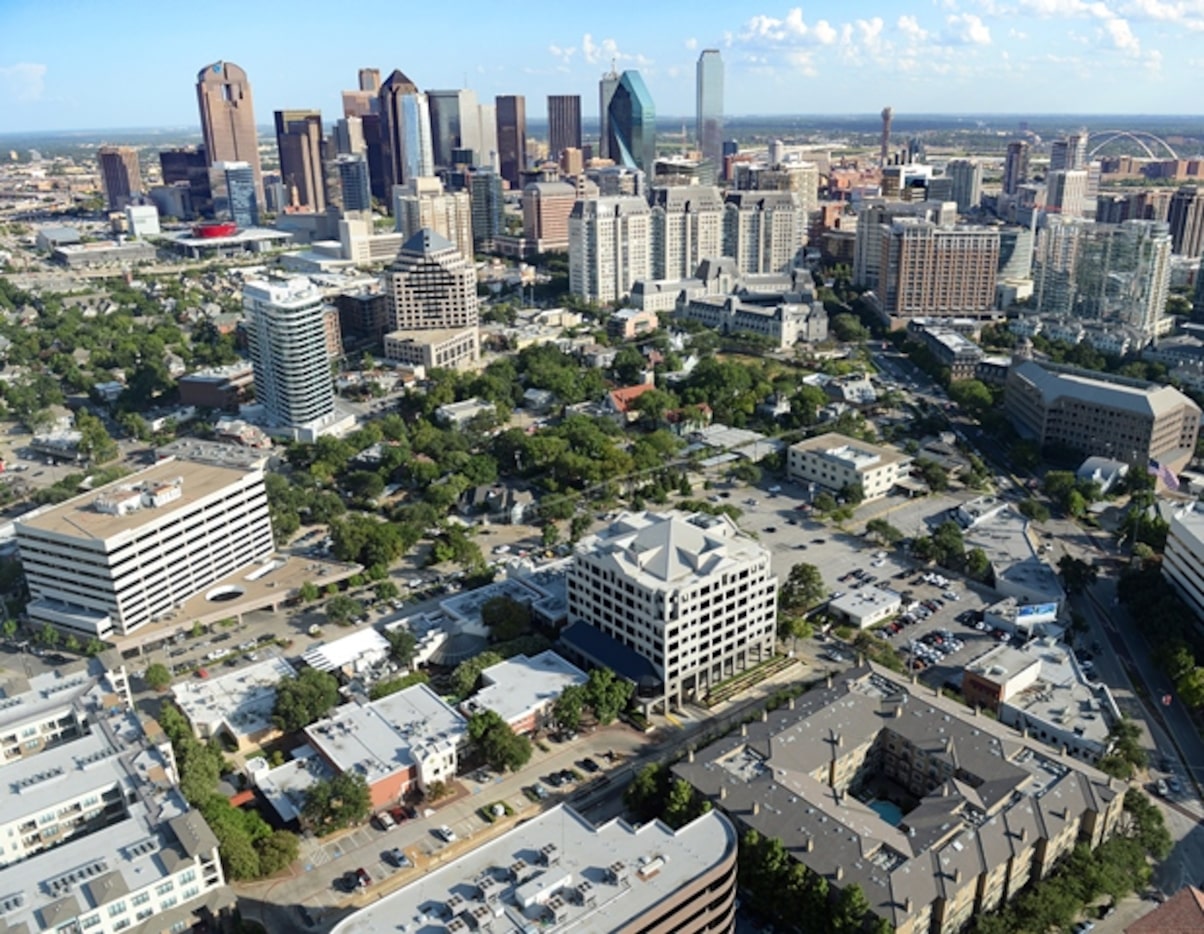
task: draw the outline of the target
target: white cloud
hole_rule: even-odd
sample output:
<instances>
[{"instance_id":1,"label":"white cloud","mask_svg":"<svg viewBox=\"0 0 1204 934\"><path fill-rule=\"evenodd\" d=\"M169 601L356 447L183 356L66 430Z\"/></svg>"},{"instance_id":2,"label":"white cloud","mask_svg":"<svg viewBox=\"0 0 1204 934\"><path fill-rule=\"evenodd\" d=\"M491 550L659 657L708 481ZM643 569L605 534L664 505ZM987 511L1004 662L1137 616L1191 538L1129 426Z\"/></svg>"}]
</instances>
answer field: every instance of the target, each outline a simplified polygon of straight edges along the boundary
<instances>
[{"instance_id":1,"label":"white cloud","mask_svg":"<svg viewBox=\"0 0 1204 934\"><path fill-rule=\"evenodd\" d=\"M897 29L906 37L913 42L920 43L924 42L928 37L928 32L920 26L915 16L911 15L904 15L899 17L897 24Z\"/></svg>"},{"instance_id":2,"label":"white cloud","mask_svg":"<svg viewBox=\"0 0 1204 934\"><path fill-rule=\"evenodd\" d=\"M967 13L965 14L954 14L947 17L947 24L951 40L960 44L981 45L989 45L992 41L989 29L977 15Z\"/></svg>"},{"instance_id":3,"label":"white cloud","mask_svg":"<svg viewBox=\"0 0 1204 934\"><path fill-rule=\"evenodd\" d=\"M817 76L818 72L815 66L813 56L810 51L803 49L794 49L787 53L787 61L794 69L800 72L807 77L813 77Z\"/></svg>"},{"instance_id":4,"label":"white cloud","mask_svg":"<svg viewBox=\"0 0 1204 934\"><path fill-rule=\"evenodd\" d=\"M1140 41L1133 33L1127 20L1117 17L1105 21L1104 28L1115 48L1128 54L1136 55L1140 53Z\"/></svg>"},{"instance_id":5,"label":"white cloud","mask_svg":"<svg viewBox=\"0 0 1204 934\"><path fill-rule=\"evenodd\" d=\"M698 46L698 41L695 37L691 37L684 40L684 45L687 50L696 50Z\"/></svg>"},{"instance_id":6,"label":"white cloud","mask_svg":"<svg viewBox=\"0 0 1204 934\"><path fill-rule=\"evenodd\" d=\"M548 48L549 53L555 58L566 64L570 62L577 50L575 47L570 47L564 48L552 43Z\"/></svg>"},{"instance_id":7,"label":"white cloud","mask_svg":"<svg viewBox=\"0 0 1204 934\"><path fill-rule=\"evenodd\" d=\"M831 45L837 40L837 31L827 20L821 19L812 28L812 34L817 42L823 45Z\"/></svg>"},{"instance_id":8,"label":"white cloud","mask_svg":"<svg viewBox=\"0 0 1204 934\"><path fill-rule=\"evenodd\" d=\"M26 63L17 63L9 66L0 66L0 88L5 96L20 103L39 101L43 96L45 88L44 80L48 67L44 64Z\"/></svg>"},{"instance_id":9,"label":"white cloud","mask_svg":"<svg viewBox=\"0 0 1204 934\"><path fill-rule=\"evenodd\" d=\"M1164 2L1164 0L1129 0L1120 11L1130 19L1140 19L1168 23L1181 26L1193 31L1204 31L1204 2L1200 0L1176 0L1176 2Z\"/></svg>"}]
</instances>

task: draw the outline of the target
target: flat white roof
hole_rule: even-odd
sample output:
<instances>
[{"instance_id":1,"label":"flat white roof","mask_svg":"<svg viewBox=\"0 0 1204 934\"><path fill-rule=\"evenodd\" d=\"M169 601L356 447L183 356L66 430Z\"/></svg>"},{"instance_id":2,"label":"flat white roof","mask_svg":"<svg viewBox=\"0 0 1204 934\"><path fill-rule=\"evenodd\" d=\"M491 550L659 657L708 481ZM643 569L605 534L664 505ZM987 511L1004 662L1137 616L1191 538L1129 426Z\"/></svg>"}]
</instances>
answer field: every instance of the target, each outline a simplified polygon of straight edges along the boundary
<instances>
[{"instance_id":1,"label":"flat white roof","mask_svg":"<svg viewBox=\"0 0 1204 934\"><path fill-rule=\"evenodd\" d=\"M491 934L510 934L613 931L625 928L689 883L729 858L738 841L729 819L712 810L675 832L657 819L636 829L618 818L597 828L566 805L559 805L438 868L345 919L333 929L338 934L394 934L398 931L446 931L448 903L452 901L457 918L480 909L488 912ZM498 894L496 916L475 898L481 879L493 879L488 885ZM541 923L548 910L545 904L557 894L578 893L558 899L559 920Z\"/></svg>"},{"instance_id":2,"label":"flat white roof","mask_svg":"<svg viewBox=\"0 0 1204 934\"><path fill-rule=\"evenodd\" d=\"M307 665L321 671L335 671L363 660L370 664L389 653L390 649L390 642L373 627L365 627L334 641L313 646L303 652L303 658Z\"/></svg>"},{"instance_id":3,"label":"flat white roof","mask_svg":"<svg viewBox=\"0 0 1204 934\"><path fill-rule=\"evenodd\" d=\"M463 708L469 715L484 710L493 710L508 723L514 723L555 701L567 686L585 684L588 679L585 673L553 651L547 650L532 657L520 654L484 670L481 676L487 684L464 704Z\"/></svg>"},{"instance_id":4,"label":"flat white roof","mask_svg":"<svg viewBox=\"0 0 1204 934\"><path fill-rule=\"evenodd\" d=\"M193 679L176 683L172 689L174 697L192 724L215 724L222 721L235 735L247 736L267 729L271 724L271 718L276 696L276 685L285 677L296 677L297 671L283 658L274 656L229 674L207 680Z\"/></svg>"},{"instance_id":5,"label":"flat white roof","mask_svg":"<svg viewBox=\"0 0 1204 934\"><path fill-rule=\"evenodd\" d=\"M869 586L851 591L830 602L830 608L851 617L863 617L872 612L901 605L901 595L892 590Z\"/></svg>"},{"instance_id":6,"label":"flat white roof","mask_svg":"<svg viewBox=\"0 0 1204 934\"><path fill-rule=\"evenodd\" d=\"M311 725L305 730L311 742L341 771L358 771L372 784L400 770L413 766L428 753L460 745L466 733L466 721L460 713L448 705L427 684L419 684L367 704L351 703L340 706L330 717Z\"/></svg>"}]
</instances>

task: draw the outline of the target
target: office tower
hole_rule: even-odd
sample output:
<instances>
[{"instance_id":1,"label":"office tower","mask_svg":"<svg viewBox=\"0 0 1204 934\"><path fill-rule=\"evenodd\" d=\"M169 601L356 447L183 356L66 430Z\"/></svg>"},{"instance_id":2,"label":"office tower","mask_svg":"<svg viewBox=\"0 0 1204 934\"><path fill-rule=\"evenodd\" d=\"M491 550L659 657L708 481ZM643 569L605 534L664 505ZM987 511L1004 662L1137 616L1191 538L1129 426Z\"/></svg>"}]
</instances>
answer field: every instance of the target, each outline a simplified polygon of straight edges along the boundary
<instances>
[{"instance_id":1,"label":"office tower","mask_svg":"<svg viewBox=\"0 0 1204 934\"><path fill-rule=\"evenodd\" d=\"M600 127L599 158L618 161L611 151L610 140L609 116L611 103L618 86L620 78L612 63L611 70L602 76L599 85L599 111Z\"/></svg>"},{"instance_id":2,"label":"office tower","mask_svg":"<svg viewBox=\"0 0 1204 934\"><path fill-rule=\"evenodd\" d=\"M326 335L326 308L321 291L306 278L294 277L286 279L249 280L242 289L250 356L253 364L256 405L263 405L271 424L282 428L313 431L315 426L334 414L334 395Z\"/></svg>"},{"instance_id":3,"label":"office tower","mask_svg":"<svg viewBox=\"0 0 1204 934\"><path fill-rule=\"evenodd\" d=\"M574 204L569 220L569 263L570 291L581 298L598 303L614 302L627 297L636 281L651 278L651 213L645 198L632 196L614 196L578 201Z\"/></svg>"},{"instance_id":4,"label":"office tower","mask_svg":"<svg viewBox=\"0 0 1204 934\"><path fill-rule=\"evenodd\" d=\"M581 124L581 99L579 95L548 95L547 106L549 129L549 156L553 159L559 159L565 151L571 149L580 150L582 145Z\"/></svg>"},{"instance_id":5,"label":"office tower","mask_svg":"<svg viewBox=\"0 0 1204 934\"><path fill-rule=\"evenodd\" d=\"M997 281L1029 279L1031 275L1034 249L1036 238L1034 230L1027 227L1009 225L999 228L1000 246Z\"/></svg>"},{"instance_id":6,"label":"office tower","mask_svg":"<svg viewBox=\"0 0 1204 934\"><path fill-rule=\"evenodd\" d=\"M326 205L326 197L322 166L323 132L320 112L315 110L284 110L275 112L275 124L282 181L286 192L285 206L303 207L314 213L324 212Z\"/></svg>"},{"instance_id":7,"label":"office tower","mask_svg":"<svg viewBox=\"0 0 1204 934\"><path fill-rule=\"evenodd\" d=\"M981 191L983 175L983 168L980 162L968 159L954 159L946 165L946 174L952 182L952 189L950 200L956 202L958 212L963 214L977 207L981 200Z\"/></svg>"},{"instance_id":8,"label":"office tower","mask_svg":"<svg viewBox=\"0 0 1204 934\"><path fill-rule=\"evenodd\" d=\"M373 197L383 203L388 203L391 190L388 178L387 163L383 135L383 120L378 112L361 117L361 124L369 170L370 189Z\"/></svg>"},{"instance_id":9,"label":"office tower","mask_svg":"<svg viewBox=\"0 0 1204 934\"><path fill-rule=\"evenodd\" d=\"M1033 272L1035 305L1038 312L1131 327L1146 342L1168 330L1173 320L1164 314L1170 280L1171 234L1166 222L1131 219L1116 225L1097 224L1079 219L1050 217L1039 235Z\"/></svg>"},{"instance_id":10,"label":"office tower","mask_svg":"<svg viewBox=\"0 0 1204 934\"><path fill-rule=\"evenodd\" d=\"M375 92L359 90L360 91L342 91L343 117L365 117L379 112L379 93Z\"/></svg>"},{"instance_id":11,"label":"office tower","mask_svg":"<svg viewBox=\"0 0 1204 934\"><path fill-rule=\"evenodd\" d=\"M472 226L475 248L483 250L492 249L494 241L503 231L504 196L501 177L490 168L474 168L469 171L467 181L471 200Z\"/></svg>"},{"instance_id":12,"label":"office tower","mask_svg":"<svg viewBox=\"0 0 1204 934\"><path fill-rule=\"evenodd\" d=\"M247 162L219 162L213 164L212 169L218 174L219 184L224 184L226 209L230 217L239 228L246 228L258 226L260 222L260 204L252 168Z\"/></svg>"},{"instance_id":13,"label":"office tower","mask_svg":"<svg viewBox=\"0 0 1204 934\"><path fill-rule=\"evenodd\" d=\"M768 165L738 165L733 173L733 187L740 190L791 192L797 196L800 208L805 216L818 209L820 171L817 163L808 161L779 162Z\"/></svg>"},{"instance_id":14,"label":"office tower","mask_svg":"<svg viewBox=\"0 0 1204 934\"><path fill-rule=\"evenodd\" d=\"M723 162L722 150L724 119L724 65L719 50L707 49L701 53L696 66L696 136L703 158L711 162L717 172L721 171Z\"/></svg>"},{"instance_id":15,"label":"office tower","mask_svg":"<svg viewBox=\"0 0 1204 934\"><path fill-rule=\"evenodd\" d=\"M161 210L165 215L174 216L182 219L191 216L212 217L214 212L213 195L208 158L203 149L179 148L160 152L159 157L162 176L165 188L187 184L188 212L180 214L172 198L172 210Z\"/></svg>"},{"instance_id":16,"label":"office tower","mask_svg":"<svg viewBox=\"0 0 1204 934\"><path fill-rule=\"evenodd\" d=\"M887 106L881 112L880 159L880 166L886 166L889 161L890 140L893 112L891 107Z\"/></svg>"},{"instance_id":17,"label":"office tower","mask_svg":"<svg viewBox=\"0 0 1204 934\"><path fill-rule=\"evenodd\" d=\"M338 154L357 155L365 155L367 147L363 129L363 117L350 116L343 118L336 122L333 134L335 149Z\"/></svg>"},{"instance_id":18,"label":"office tower","mask_svg":"<svg viewBox=\"0 0 1204 934\"><path fill-rule=\"evenodd\" d=\"M1010 195L1016 194L1021 184L1028 181L1029 161L1029 147L1027 142L1019 140L1008 143L1005 159L1003 177L1003 193Z\"/></svg>"},{"instance_id":19,"label":"office tower","mask_svg":"<svg viewBox=\"0 0 1204 934\"><path fill-rule=\"evenodd\" d=\"M367 161L363 155L350 155L340 154L335 161L339 182L342 212L346 214L352 212L371 212L371 196Z\"/></svg>"},{"instance_id":20,"label":"office tower","mask_svg":"<svg viewBox=\"0 0 1204 934\"><path fill-rule=\"evenodd\" d=\"M651 200L652 278L658 280L677 280L692 277L703 260L723 256L725 206L719 190L712 186L654 187Z\"/></svg>"},{"instance_id":21,"label":"office tower","mask_svg":"<svg viewBox=\"0 0 1204 934\"><path fill-rule=\"evenodd\" d=\"M381 124L380 128L384 173L388 192L395 185L404 184L410 177L434 175L434 163L428 102L425 95L420 93L416 85L399 70L395 70L381 86L379 94Z\"/></svg>"},{"instance_id":22,"label":"office tower","mask_svg":"<svg viewBox=\"0 0 1204 934\"><path fill-rule=\"evenodd\" d=\"M1046 177L1046 202L1045 211L1072 217L1083 217L1086 206L1086 200L1088 174L1085 169L1077 170L1059 170L1048 173Z\"/></svg>"},{"instance_id":23,"label":"office tower","mask_svg":"<svg viewBox=\"0 0 1204 934\"><path fill-rule=\"evenodd\" d=\"M533 183L526 185L523 190L522 198L524 238L535 243L536 252L567 251L569 244L569 217L577 197L576 188L570 184L558 181Z\"/></svg>"},{"instance_id":24,"label":"office tower","mask_svg":"<svg viewBox=\"0 0 1204 934\"><path fill-rule=\"evenodd\" d=\"M640 669L648 671L650 683L645 687L661 695L666 708L679 706L686 698L703 696L715 683L771 657L775 639L778 581L772 572L769 549L741 531L730 517L644 512L622 514L612 525L578 543L567 575L568 621L567 639L571 645L581 628L597 630L597 637L581 644L624 646L623 655L643 657ZM623 613L613 612L615 601L623 602Z\"/></svg>"},{"instance_id":25,"label":"office tower","mask_svg":"<svg viewBox=\"0 0 1204 934\"><path fill-rule=\"evenodd\" d=\"M1191 258L1199 257L1204 250L1204 200L1197 186L1182 186L1171 196L1167 218L1173 242L1173 251L1177 254ZM1204 278L1201 274L1197 273L1199 277Z\"/></svg>"},{"instance_id":26,"label":"office tower","mask_svg":"<svg viewBox=\"0 0 1204 934\"><path fill-rule=\"evenodd\" d=\"M221 162L246 162L252 170L256 194L261 204L263 197L262 176L251 90L245 71L233 63L219 61L204 68L198 73L197 90L202 135L206 154L211 164Z\"/></svg>"},{"instance_id":27,"label":"office tower","mask_svg":"<svg viewBox=\"0 0 1204 934\"><path fill-rule=\"evenodd\" d=\"M460 88L460 90L427 91L431 128L433 157L437 167L450 168L464 161L457 159L457 151L469 151L473 154L468 163L473 165L488 161L491 156L490 150L497 147L488 141L494 138L496 127L488 134L482 133L482 112L475 91ZM494 116L491 108L490 119Z\"/></svg>"},{"instance_id":28,"label":"office tower","mask_svg":"<svg viewBox=\"0 0 1204 934\"><path fill-rule=\"evenodd\" d=\"M379 68L361 68L358 72L358 85L360 91L375 93L379 92L381 85L381 74Z\"/></svg>"},{"instance_id":29,"label":"office tower","mask_svg":"<svg viewBox=\"0 0 1204 934\"><path fill-rule=\"evenodd\" d=\"M649 176L653 175L656 152L655 135L655 111L652 99L638 71L624 71L611 98L606 122L608 135L608 157L620 166L640 170Z\"/></svg>"},{"instance_id":30,"label":"office tower","mask_svg":"<svg viewBox=\"0 0 1204 934\"><path fill-rule=\"evenodd\" d=\"M497 144L501 177L507 182L512 190L519 190L521 186L520 176L526 165L526 137L525 98L520 95L501 95L496 98Z\"/></svg>"},{"instance_id":31,"label":"office tower","mask_svg":"<svg viewBox=\"0 0 1204 934\"><path fill-rule=\"evenodd\" d=\"M412 178L403 186L394 187L393 211L397 230L405 242L424 227L433 230L455 245L462 255L471 260L474 256L473 243L471 197L466 191L447 192L439 179L435 177Z\"/></svg>"},{"instance_id":32,"label":"office tower","mask_svg":"<svg viewBox=\"0 0 1204 934\"><path fill-rule=\"evenodd\" d=\"M584 163L583 152L579 149L569 148L562 151L559 158L559 165L562 175L575 177L584 173Z\"/></svg>"},{"instance_id":33,"label":"office tower","mask_svg":"<svg viewBox=\"0 0 1204 934\"><path fill-rule=\"evenodd\" d=\"M1192 319L1198 322L1204 320L1204 275L1197 272L1193 296Z\"/></svg>"},{"instance_id":34,"label":"office tower","mask_svg":"<svg viewBox=\"0 0 1204 934\"><path fill-rule=\"evenodd\" d=\"M451 242L432 230L422 229L406 240L384 278L384 290L389 300L390 325L393 329L407 331L475 328L479 327L479 305L476 287L476 274L471 255L467 257Z\"/></svg>"},{"instance_id":35,"label":"office tower","mask_svg":"<svg viewBox=\"0 0 1204 934\"><path fill-rule=\"evenodd\" d=\"M101 146L98 151L98 163L104 192L108 209L112 211L123 209L142 192L142 185L137 150L127 146Z\"/></svg>"},{"instance_id":36,"label":"office tower","mask_svg":"<svg viewBox=\"0 0 1204 934\"><path fill-rule=\"evenodd\" d=\"M1051 153L1049 167L1050 172L1087 169L1087 152L1088 134L1086 130L1082 130L1055 141L1051 145Z\"/></svg>"},{"instance_id":37,"label":"office tower","mask_svg":"<svg viewBox=\"0 0 1204 934\"><path fill-rule=\"evenodd\" d=\"M785 272L792 268L803 241L806 225L797 195L791 192L755 192L737 191L726 194L724 209L723 255L734 258L740 275Z\"/></svg>"}]
</instances>

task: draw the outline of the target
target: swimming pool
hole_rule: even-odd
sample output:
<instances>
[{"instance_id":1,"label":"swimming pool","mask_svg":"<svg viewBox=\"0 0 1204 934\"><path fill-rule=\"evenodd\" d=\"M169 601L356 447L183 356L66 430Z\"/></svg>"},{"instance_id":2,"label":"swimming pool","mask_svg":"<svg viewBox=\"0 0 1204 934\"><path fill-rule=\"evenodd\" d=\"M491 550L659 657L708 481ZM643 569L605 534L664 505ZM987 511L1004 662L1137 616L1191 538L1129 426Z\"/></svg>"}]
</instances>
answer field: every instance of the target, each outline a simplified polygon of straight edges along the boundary
<instances>
[{"instance_id":1,"label":"swimming pool","mask_svg":"<svg viewBox=\"0 0 1204 934\"><path fill-rule=\"evenodd\" d=\"M875 800L869 803L869 807L876 812L888 823L893 826L897 826L902 821L903 813L899 806L889 801L881 800Z\"/></svg>"}]
</instances>

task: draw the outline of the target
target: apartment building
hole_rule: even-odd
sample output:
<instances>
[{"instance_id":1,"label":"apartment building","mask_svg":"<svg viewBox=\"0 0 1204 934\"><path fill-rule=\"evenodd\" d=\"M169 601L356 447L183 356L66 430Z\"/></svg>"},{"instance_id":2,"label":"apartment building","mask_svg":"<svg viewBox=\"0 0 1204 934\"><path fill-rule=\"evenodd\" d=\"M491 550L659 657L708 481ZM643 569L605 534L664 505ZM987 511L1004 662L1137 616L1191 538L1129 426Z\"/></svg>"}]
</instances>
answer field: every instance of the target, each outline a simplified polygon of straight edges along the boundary
<instances>
[{"instance_id":1,"label":"apartment building","mask_svg":"<svg viewBox=\"0 0 1204 934\"><path fill-rule=\"evenodd\" d=\"M870 918L901 934L954 934L978 914L992 911L1021 892L1029 881L1044 878L1079 842L1094 849L1116 832L1122 816L1125 784L1072 757L1063 756L1017 730L980 715L928 689L919 690L905 677L869 663L828 678L828 682L689 756L672 770L733 820L741 833L750 829L781 842L792 858L837 891L856 883L866 898Z\"/></svg>"},{"instance_id":2,"label":"apartment building","mask_svg":"<svg viewBox=\"0 0 1204 934\"><path fill-rule=\"evenodd\" d=\"M628 297L636 280L652 278L652 233L650 208L641 196L610 196L575 201L569 219L569 261L570 291L581 298L598 303L612 303Z\"/></svg>"},{"instance_id":3,"label":"apartment building","mask_svg":"<svg viewBox=\"0 0 1204 934\"><path fill-rule=\"evenodd\" d=\"M826 433L792 445L788 450L787 470L791 481L814 484L836 494L854 484L860 485L865 501L886 497L899 481L908 477L912 458L895 450L861 441L838 433Z\"/></svg>"},{"instance_id":4,"label":"apartment building","mask_svg":"<svg viewBox=\"0 0 1204 934\"><path fill-rule=\"evenodd\" d=\"M734 258L739 275L785 273L791 269L803 245L807 225L805 212L797 193L790 191L731 191L725 195L722 255Z\"/></svg>"},{"instance_id":5,"label":"apartment building","mask_svg":"<svg viewBox=\"0 0 1204 934\"><path fill-rule=\"evenodd\" d=\"M703 260L723 256L724 203L718 189L712 186L655 187L652 191L652 278L658 280L687 278L692 276Z\"/></svg>"},{"instance_id":6,"label":"apartment building","mask_svg":"<svg viewBox=\"0 0 1204 934\"><path fill-rule=\"evenodd\" d=\"M392 329L401 331L476 328L479 324L479 305L476 290L476 274L471 262L445 237L432 229L422 229L405 241L385 277L385 292L388 297Z\"/></svg>"},{"instance_id":7,"label":"apartment building","mask_svg":"<svg viewBox=\"0 0 1204 934\"><path fill-rule=\"evenodd\" d=\"M1134 464L1141 470L1152 462L1174 471L1182 469L1193 456L1199 429L1201 410L1192 400L1171 386L1018 359L1010 369L1005 390L1005 410L1018 431L1043 446L1058 445L1089 455L1097 455Z\"/></svg>"},{"instance_id":8,"label":"apartment building","mask_svg":"<svg viewBox=\"0 0 1204 934\"><path fill-rule=\"evenodd\" d=\"M18 551L31 596L27 611L34 626L47 623L85 637L110 638L129 634L168 614L185 601L272 554L274 547L262 468L241 469L170 459L70 500L26 514L15 523ZM237 594L238 586L232 582L223 591Z\"/></svg>"},{"instance_id":9,"label":"apartment building","mask_svg":"<svg viewBox=\"0 0 1204 934\"><path fill-rule=\"evenodd\" d=\"M393 211L396 229L402 236L403 242L407 242L424 228L431 229L453 244L464 258L470 262L474 259L474 237L471 199L468 191L445 191L442 180L434 177L417 177L393 188Z\"/></svg>"},{"instance_id":10,"label":"apartment building","mask_svg":"<svg viewBox=\"0 0 1204 934\"><path fill-rule=\"evenodd\" d=\"M564 251L569 248L569 218L577 198L577 188L565 182L538 182L525 185L522 195L523 223L523 237L535 243L537 252Z\"/></svg>"},{"instance_id":11,"label":"apartment building","mask_svg":"<svg viewBox=\"0 0 1204 934\"><path fill-rule=\"evenodd\" d=\"M715 684L771 656L776 632L778 581L771 568L769 550L744 534L727 516L644 513L624 513L609 527L580 541L568 576L568 628L563 636L570 649L593 664L607 665L636 683L638 695L649 705L679 706L684 700L702 699Z\"/></svg>"},{"instance_id":12,"label":"apartment building","mask_svg":"<svg viewBox=\"0 0 1204 934\"><path fill-rule=\"evenodd\" d=\"M562 803L447 862L347 918L334 927L335 934L382 934L397 931L397 919L435 915L428 927L456 931L483 930L498 934L523 934L537 929L552 934L570 931L606 931L621 934L652 932L695 934L734 930L735 916L737 836L730 820L715 811L703 815L675 831L657 819L637 827L619 818L597 826Z\"/></svg>"}]
</instances>

